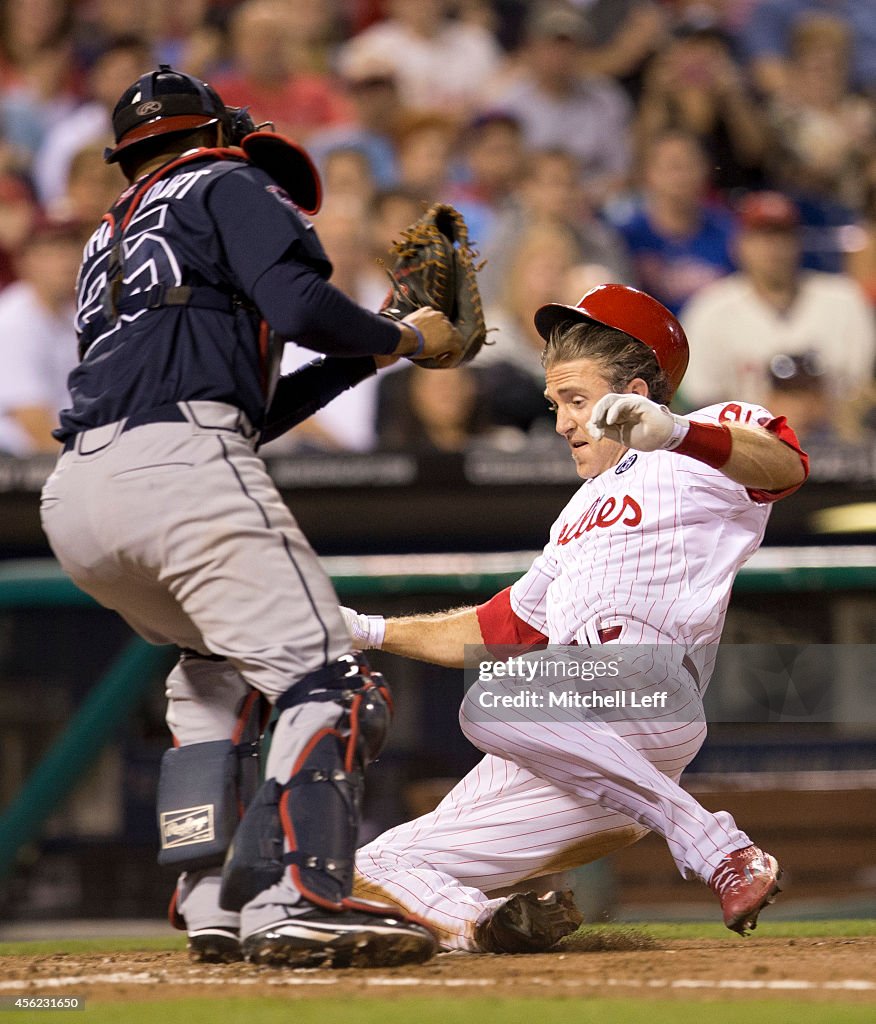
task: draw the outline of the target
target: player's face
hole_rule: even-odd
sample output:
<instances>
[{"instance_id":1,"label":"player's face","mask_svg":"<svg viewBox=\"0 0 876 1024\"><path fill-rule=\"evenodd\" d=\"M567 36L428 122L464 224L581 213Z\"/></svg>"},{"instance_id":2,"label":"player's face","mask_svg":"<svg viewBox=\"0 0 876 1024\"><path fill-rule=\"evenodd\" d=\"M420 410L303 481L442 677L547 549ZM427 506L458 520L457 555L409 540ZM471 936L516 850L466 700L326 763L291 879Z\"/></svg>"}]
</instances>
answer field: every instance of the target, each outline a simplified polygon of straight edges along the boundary
<instances>
[{"instance_id":1,"label":"player's face","mask_svg":"<svg viewBox=\"0 0 876 1024\"><path fill-rule=\"evenodd\" d=\"M586 429L593 407L600 398L612 390L601 363L593 359L584 358L555 364L546 369L545 397L556 414L556 430L569 444L578 475L586 479L597 476L618 463L626 450L621 444L605 438L595 442Z\"/></svg>"}]
</instances>

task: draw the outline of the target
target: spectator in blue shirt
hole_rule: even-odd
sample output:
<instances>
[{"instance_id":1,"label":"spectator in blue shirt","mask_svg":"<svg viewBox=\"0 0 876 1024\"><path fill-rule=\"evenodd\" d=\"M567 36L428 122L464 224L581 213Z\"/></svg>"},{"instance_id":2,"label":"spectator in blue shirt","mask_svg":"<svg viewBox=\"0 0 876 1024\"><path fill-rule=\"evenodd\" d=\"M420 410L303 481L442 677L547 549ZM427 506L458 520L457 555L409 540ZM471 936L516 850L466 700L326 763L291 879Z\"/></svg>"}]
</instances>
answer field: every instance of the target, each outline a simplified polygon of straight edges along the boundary
<instances>
[{"instance_id":1,"label":"spectator in blue shirt","mask_svg":"<svg viewBox=\"0 0 876 1024\"><path fill-rule=\"evenodd\" d=\"M638 285L676 314L688 299L703 286L733 271L734 265L730 252L734 226L733 217L726 209L708 203L709 169L703 149L696 137L682 131L670 130L657 136L643 149L640 169L641 193L629 202L613 204L606 213L623 238L630 252Z\"/></svg>"}]
</instances>

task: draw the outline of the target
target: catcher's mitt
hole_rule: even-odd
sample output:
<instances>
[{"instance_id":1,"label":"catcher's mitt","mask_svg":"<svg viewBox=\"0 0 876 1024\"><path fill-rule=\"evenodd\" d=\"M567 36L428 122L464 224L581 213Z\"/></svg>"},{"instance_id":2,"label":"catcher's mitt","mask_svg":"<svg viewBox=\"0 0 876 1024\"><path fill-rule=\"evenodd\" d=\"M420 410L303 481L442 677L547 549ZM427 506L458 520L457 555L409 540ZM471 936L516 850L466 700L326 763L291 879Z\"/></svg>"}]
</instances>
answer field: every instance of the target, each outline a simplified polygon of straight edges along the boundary
<instances>
[{"instance_id":1,"label":"catcher's mitt","mask_svg":"<svg viewBox=\"0 0 876 1024\"><path fill-rule=\"evenodd\" d=\"M476 275L483 265L476 263L477 255L468 238L468 230L462 214L449 204L434 204L418 220L403 231L401 240L395 242L391 251L394 261L386 268L392 286L379 312L397 321L419 308L428 306L440 311L450 320L462 336L465 342L461 356L453 365L464 363L474 358L486 340L486 327ZM415 360L418 365L431 368L446 368L448 363L427 358Z\"/></svg>"}]
</instances>

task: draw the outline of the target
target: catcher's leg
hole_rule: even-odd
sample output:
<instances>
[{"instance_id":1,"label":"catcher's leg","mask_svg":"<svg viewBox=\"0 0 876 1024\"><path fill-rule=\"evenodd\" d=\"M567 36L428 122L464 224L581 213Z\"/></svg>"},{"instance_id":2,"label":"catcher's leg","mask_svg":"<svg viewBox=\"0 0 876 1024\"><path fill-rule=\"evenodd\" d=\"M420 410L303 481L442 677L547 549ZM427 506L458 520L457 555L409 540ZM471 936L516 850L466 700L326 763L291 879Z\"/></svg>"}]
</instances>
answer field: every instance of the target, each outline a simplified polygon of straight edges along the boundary
<instances>
[{"instance_id":1,"label":"catcher's leg","mask_svg":"<svg viewBox=\"0 0 876 1024\"><path fill-rule=\"evenodd\" d=\"M171 923L187 930L190 955L196 961L221 962L241 959L239 944L239 914L222 909L219 904L220 869L235 829L258 784L258 742L265 723L266 702L248 686L238 672L225 661L185 652L167 679L167 720L176 744L162 759L158 796L158 818L161 842L159 862L182 869L171 903Z\"/></svg>"},{"instance_id":2,"label":"catcher's leg","mask_svg":"<svg viewBox=\"0 0 876 1024\"><path fill-rule=\"evenodd\" d=\"M387 831L357 852L355 894L390 902L430 925L445 949L500 951L484 929L494 919L513 918L505 933L505 952L546 949L564 934L574 930L582 918L564 903L540 904L532 897L520 907L508 899L489 899L484 893L511 885L526 893L525 880L584 864L636 841L648 831L627 817L563 791L512 762L488 755L450 792L434 811ZM514 917L522 911L535 932L527 937L514 927ZM547 932L538 931L539 922L547 925Z\"/></svg>"},{"instance_id":3,"label":"catcher's leg","mask_svg":"<svg viewBox=\"0 0 876 1024\"><path fill-rule=\"evenodd\" d=\"M435 950L435 941L428 929L399 917L386 906L376 907L352 899L353 860L361 807L364 768L383 746L390 718L388 693L379 674L371 674L363 658L350 655L302 679L277 700L279 713L264 783L241 822L223 872L222 905L242 912L243 952L252 962L313 966L384 966L426 960Z\"/></svg>"}]
</instances>

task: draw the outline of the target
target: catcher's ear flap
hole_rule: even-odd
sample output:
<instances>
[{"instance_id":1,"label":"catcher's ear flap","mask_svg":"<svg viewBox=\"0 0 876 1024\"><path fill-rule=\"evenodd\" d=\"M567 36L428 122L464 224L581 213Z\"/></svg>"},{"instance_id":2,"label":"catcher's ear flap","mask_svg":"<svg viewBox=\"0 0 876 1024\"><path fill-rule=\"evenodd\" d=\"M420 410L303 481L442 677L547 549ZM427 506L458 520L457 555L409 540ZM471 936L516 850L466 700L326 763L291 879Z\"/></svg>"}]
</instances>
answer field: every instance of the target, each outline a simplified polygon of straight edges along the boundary
<instances>
[{"instance_id":1,"label":"catcher's ear flap","mask_svg":"<svg viewBox=\"0 0 876 1024\"><path fill-rule=\"evenodd\" d=\"M296 205L307 214L316 214L321 206L322 196L321 181L317 170L306 151L280 134L269 131L257 131L245 136L239 144L249 160L264 171L285 190Z\"/></svg>"}]
</instances>

